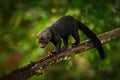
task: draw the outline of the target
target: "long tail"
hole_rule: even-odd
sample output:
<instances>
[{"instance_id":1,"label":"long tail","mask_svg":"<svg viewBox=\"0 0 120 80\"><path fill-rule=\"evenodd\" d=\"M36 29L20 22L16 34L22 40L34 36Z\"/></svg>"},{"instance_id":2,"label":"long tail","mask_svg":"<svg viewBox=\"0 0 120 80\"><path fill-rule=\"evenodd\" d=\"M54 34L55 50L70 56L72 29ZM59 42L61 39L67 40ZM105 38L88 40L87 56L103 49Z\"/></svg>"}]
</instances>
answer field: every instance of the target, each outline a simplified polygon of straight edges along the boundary
<instances>
[{"instance_id":1,"label":"long tail","mask_svg":"<svg viewBox=\"0 0 120 80\"><path fill-rule=\"evenodd\" d=\"M79 29L85 33L91 40L93 44L97 49L101 58L101 59L105 59L105 53L101 43L99 39L87 26L82 23L78 21L77 20L79 28Z\"/></svg>"}]
</instances>

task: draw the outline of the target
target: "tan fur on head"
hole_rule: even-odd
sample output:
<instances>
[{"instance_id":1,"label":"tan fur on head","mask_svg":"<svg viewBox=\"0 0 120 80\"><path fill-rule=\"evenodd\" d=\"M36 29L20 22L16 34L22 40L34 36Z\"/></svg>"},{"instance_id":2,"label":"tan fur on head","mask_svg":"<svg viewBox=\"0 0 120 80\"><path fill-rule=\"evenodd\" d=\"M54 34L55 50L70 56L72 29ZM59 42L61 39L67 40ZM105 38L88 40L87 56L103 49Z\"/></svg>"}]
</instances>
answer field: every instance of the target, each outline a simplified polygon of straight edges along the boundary
<instances>
[{"instance_id":1,"label":"tan fur on head","mask_svg":"<svg viewBox=\"0 0 120 80\"><path fill-rule=\"evenodd\" d=\"M39 34L37 38L38 38L38 42L41 48L44 48L50 41L52 37L53 36L49 33L51 32L45 31L43 31L43 32Z\"/></svg>"}]
</instances>

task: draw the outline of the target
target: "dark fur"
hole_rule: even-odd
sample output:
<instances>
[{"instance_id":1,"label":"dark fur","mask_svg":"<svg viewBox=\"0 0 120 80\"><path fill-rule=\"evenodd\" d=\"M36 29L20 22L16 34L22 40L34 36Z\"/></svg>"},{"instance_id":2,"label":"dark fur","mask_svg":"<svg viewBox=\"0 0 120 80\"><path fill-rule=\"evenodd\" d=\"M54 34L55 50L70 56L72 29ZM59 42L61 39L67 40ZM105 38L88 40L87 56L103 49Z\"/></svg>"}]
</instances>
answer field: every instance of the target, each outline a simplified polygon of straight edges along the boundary
<instances>
[{"instance_id":1,"label":"dark fur","mask_svg":"<svg viewBox=\"0 0 120 80\"><path fill-rule=\"evenodd\" d=\"M91 40L94 45L97 49L99 53L101 58L103 59L105 58L105 54L102 46L100 41L96 35L85 25L79 21L75 19L71 16L64 16L62 17L53 24L48 28L41 33L40 33L38 37L39 41L39 44L42 45L42 49L43 48L48 44L46 43L51 42L56 46L55 51L55 52L59 52L61 48L61 37L63 40L64 44L64 48L67 48L68 46L68 36L72 35L75 40L75 44L74 42L72 46L75 46L79 44L80 42L79 34L78 33L78 29L79 29L85 33Z\"/></svg>"}]
</instances>

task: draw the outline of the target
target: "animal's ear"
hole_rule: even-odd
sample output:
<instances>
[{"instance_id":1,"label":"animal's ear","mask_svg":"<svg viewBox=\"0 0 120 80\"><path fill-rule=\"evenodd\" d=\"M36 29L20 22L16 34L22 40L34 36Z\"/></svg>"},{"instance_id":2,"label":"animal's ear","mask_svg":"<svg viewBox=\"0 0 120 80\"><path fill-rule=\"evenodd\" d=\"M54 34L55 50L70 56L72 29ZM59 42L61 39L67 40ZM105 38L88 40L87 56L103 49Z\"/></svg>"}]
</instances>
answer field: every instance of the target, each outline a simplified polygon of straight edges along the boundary
<instances>
[{"instance_id":1,"label":"animal's ear","mask_svg":"<svg viewBox=\"0 0 120 80\"><path fill-rule=\"evenodd\" d=\"M51 35L47 35L48 40L50 40L51 39Z\"/></svg>"}]
</instances>

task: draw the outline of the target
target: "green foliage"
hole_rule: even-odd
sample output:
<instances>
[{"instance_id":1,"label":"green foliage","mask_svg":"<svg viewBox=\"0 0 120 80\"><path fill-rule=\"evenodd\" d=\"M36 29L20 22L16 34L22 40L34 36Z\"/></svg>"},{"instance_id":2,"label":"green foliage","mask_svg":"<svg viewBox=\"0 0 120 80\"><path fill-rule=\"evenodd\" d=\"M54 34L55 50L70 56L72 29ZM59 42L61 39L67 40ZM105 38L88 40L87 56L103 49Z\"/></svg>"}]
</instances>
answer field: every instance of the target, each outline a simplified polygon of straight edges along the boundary
<instances>
[{"instance_id":1,"label":"green foliage","mask_svg":"<svg viewBox=\"0 0 120 80\"><path fill-rule=\"evenodd\" d=\"M31 61L34 61L41 57L45 56L47 54L44 54L50 50L48 49L53 49L53 48L50 43L46 48L47 49L40 49L39 45L38 44L36 36L38 35L38 33L42 31L48 27L58 19L62 16L66 15L70 15L80 20L88 26L93 31L97 34L99 34L116 28L119 27L120 23L120 4L119 0L96 0L98 1L92 0L0 0L0 64L0 76L1 76L11 71L27 64ZM83 53L85 53L86 54L77 55L66 61L61 62L44 71L44 74L41 76L34 76L29 79L30 80L40 80L38 79L45 80L81 80L79 79L88 80L119 80L120 78L119 73L120 75L120 71L119 67L120 65L119 60L120 62L119 56L120 40L117 40L102 46L104 46L106 54L107 54L107 58L105 61L101 61L97 52L95 48L89 51ZM87 37L80 30L81 41L87 39ZM70 43L70 45L74 42L73 38L70 37L69 45Z\"/></svg>"}]
</instances>

